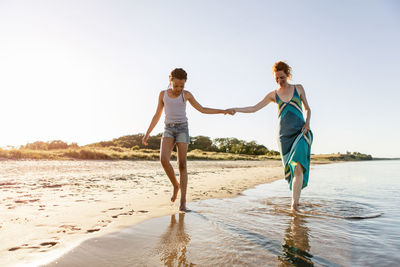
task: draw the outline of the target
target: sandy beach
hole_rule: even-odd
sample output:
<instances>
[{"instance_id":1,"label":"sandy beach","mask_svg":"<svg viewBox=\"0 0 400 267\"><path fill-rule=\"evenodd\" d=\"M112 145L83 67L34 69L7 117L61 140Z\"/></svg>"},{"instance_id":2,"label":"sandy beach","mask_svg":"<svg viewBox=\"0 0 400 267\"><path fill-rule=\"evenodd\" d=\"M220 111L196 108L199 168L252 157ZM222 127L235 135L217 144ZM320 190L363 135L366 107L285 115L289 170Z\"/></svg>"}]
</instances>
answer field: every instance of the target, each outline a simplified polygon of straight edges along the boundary
<instances>
[{"instance_id":1,"label":"sandy beach","mask_svg":"<svg viewBox=\"0 0 400 267\"><path fill-rule=\"evenodd\" d=\"M302 194L300 212L295 214L290 212L290 193L287 182L283 179L259 185L244 191L238 197L201 200L189 203L192 211L153 218L109 234L89 239L54 261L45 267L97 266L136 266L140 267L173 266L373 266L394 266L399 262L398 247L398 224L400 213L398 207L399 163L392 161L352 162L336 164L314 165L312 169L312 180Z\"/></svg>"},{"instance_id":2,"label":"sandy beach","mask_svg":"<svg viewBox=\"0 0 400 267\"><path fill-rule=\"evenodd\" d=\"M151 218L178 213L179 196L174 205L169 200L172 193L172 187L159 162L151 161L2 161L0 176L0 190L2 190L0 236L2 242L0 246L1 266L11 266L36 265L48 263L88 239L117 231ZM283 177L280 161L188 161L189 182L188 187L188 209L191 201L215 198L227 198L236 196L242 191L263 183L268 183ZM177 171L176 162L172 163Z\"/></svg>"}]
</instances>

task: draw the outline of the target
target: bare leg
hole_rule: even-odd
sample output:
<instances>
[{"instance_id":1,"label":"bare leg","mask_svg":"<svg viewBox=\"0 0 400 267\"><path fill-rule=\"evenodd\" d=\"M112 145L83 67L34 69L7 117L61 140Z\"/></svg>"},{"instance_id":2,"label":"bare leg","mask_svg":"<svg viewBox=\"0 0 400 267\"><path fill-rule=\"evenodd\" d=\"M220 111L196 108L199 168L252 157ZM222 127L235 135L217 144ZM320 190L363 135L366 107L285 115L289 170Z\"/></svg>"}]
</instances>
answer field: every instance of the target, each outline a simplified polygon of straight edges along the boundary
<instances>
[{"instance_id":1,"label":"bare leg","mask_svg":"<svg viewBox=\"0 0 400 267\"><path fill-rule=\"evenodd\" d=\"M171 198L172 203L176 200L177 196L180 186L176 178L174 170L170 162L171 153L174 145L174 139L169 137L163 137L161 143L160 160L163 167L174 188L172 197Z\"/></svg>"},{"instance_id":2,"label":"bare leg","mask_svg":"<svg viewBox=\"0 0 400 267\"><path fill-rule=\"evenodd\" d=\"M188 180L187 169L187 156L188 144L186 143L177 143L178 155L178 162L180 177L181 192L180 209L182 211L186 211L186 200L187 184Z\"/></svg>"},{"instance_id":3,"label":"bare leg","mask_svg":"<svg viewBox=\"0 0 400 267\"><path fill-rule=\"evenodd\" d=\"M298 211L298 208L301 191L303 182L303 168L301 164L299 162L296 166L294 176L292 183L292 200L291 209L293 212Z\"/></svg>"}]
</instances>

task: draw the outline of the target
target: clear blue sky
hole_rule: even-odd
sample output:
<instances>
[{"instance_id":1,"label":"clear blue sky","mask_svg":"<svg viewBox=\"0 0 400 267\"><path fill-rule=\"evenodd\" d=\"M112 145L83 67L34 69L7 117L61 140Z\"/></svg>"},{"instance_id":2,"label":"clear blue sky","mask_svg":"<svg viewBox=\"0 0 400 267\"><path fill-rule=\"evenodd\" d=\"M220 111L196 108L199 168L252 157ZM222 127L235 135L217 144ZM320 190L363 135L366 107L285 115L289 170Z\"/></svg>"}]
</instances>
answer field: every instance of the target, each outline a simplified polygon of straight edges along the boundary
<instances>
[{"instance_id":1,"label":"clear blue sky","mask_svg":"<svg viewBox=\"0 0 400 267\"><path fill-rule=\"evenodd\" d=\"M400 68L400 1L339 1L150 1L12 1L0 0L0 87L2 98L0 108L1 120L0 146L24 144L28 142L59 139L69 142L77 142L82 145L125 135L145 132L155 111L159 92L168 86L168 73L175 67L182 67L189 73L186 87L203 106L221 108L254 105L276 86L271 74L271 67L276 60L286 60L293 67L293 83L301 83L305 88L312 111L311 126L315 136L312 152L317 154L356 151L377 156L400 156L399 117L400 84L397 79ZM277 117L275 104L271 104L255 114L238 114L234 116L200 114L188 104L188 114L191 136L202 135L213 137L235 137L246 140L255 140L271 149L277 150ZM163 130L163 117L153 132L157 134Z\"/></svg>"}]
</instances>

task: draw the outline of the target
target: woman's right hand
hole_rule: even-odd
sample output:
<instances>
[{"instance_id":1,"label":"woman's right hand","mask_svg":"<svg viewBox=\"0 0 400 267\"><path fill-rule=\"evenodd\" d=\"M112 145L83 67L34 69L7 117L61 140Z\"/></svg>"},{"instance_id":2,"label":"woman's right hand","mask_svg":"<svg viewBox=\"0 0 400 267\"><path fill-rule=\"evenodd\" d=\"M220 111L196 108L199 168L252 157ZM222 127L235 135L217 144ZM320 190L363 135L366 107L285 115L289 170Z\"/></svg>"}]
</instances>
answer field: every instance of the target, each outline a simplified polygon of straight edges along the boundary
<instances>
[{"instance_id":1,"label":"woman's right hand","mask_svg":"<svg viewBox=\"0 0 400 267\"><path fill-rule=\"evenodd\" d=\"M233 115L236 113L236 110L233 108L229 108L231 109L226 109L225 111L226 113L224 114L228 114Z\"/></svg>"},{"instance_id":2,"label":"woman's right hand","mask_svg":"<svg viewBox=\"0 0 400 267\"><path fill-rule=\"evenodd\" d=\"M145 135L142 139L142 144L146 146L148 145L147 141L148 141L149 136L147 135Z\"/></svg>"}]
</instances>

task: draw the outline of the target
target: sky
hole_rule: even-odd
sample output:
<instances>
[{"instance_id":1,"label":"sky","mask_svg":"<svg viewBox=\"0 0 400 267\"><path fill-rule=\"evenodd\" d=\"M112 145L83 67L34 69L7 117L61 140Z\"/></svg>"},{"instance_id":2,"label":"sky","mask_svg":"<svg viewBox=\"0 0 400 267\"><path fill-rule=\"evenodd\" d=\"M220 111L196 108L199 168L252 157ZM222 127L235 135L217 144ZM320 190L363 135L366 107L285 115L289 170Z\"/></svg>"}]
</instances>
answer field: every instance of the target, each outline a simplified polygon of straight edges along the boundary
<instances>
[{"instance_id":1,"label":"sky","mask_svg":"<svg viewBox=\"0 0 400 267\"><path fill-rule=\"evenodd\" d=\"M0 0L0 65L1 119L0 146L17 146L36 141L60 140L81 145L108 140L130 134L145 133L156 110L158 93L168 87L168 75L173 68L182 67L189 73L186 88L202 106L216 108L244 107L256 104L269 92L278 88L270 71L275 61L284 60L293 68L292 84L303 84L312 113L310 126L314 134L313 154L360 152L379 157L400 157L399 118L400 83L397 78L400 67L400 2L387 0L264 1L260 0L183 1L102 1L74 0L62 1L16 1ZM248 141L254 140L270 149L278 150L277 138L278 122L276 104L272 103L255 114L209 115L200 113L188 104L187 111L191 136L234 137ZM163 116L151 134L163 132Z\"/></svg>"}]
</instances>

